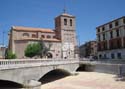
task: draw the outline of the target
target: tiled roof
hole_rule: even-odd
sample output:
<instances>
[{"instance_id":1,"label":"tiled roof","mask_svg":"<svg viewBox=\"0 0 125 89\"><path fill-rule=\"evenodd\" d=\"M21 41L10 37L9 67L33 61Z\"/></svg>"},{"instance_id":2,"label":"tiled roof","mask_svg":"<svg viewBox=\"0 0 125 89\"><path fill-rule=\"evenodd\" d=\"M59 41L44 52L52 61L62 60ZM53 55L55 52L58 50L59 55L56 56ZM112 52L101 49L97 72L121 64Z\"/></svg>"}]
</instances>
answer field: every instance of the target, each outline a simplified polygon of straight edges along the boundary
<instances>
[{"instance_id":1,"label":"tiled roof","mask_svg":"<svg viewBox=\"0 0 125 89\"><path fill-rule=\"evenodd\" d=\"M109 24L120 19L125 18L125 16L123 16L121 17L116 19L108 22L104 24L97 27L96 26L96 30L101 27L105 25Z\"/></svg>"},{"instance_id":2,"label":"tiled roof","mask_svg":"<svg viewBox=\"0 0 125 89\"><path fill-rule=\"evenodd\" d=\"M56 42L60 42L60 40L54 38L52 39L41 39L44 41L51 41L54 42L52 41Z\"/></svg>"},{"instance_id":3,"label":"tiled roof","mask_svg":"<svg viewBox=\"0 0 125 89\"><path fill-rule=\"evenodd\" d=\"M53 42L60 42L60 40L54 38L52 39L47 39L43 38L45 39L33 38L23 38L19 40L34 40L39 41L40 40Z\"/></svg>"},{"instance_id":4,"label":"tiled roof","mask_svg":"<svg viewBox=\"0 0 125 89\"><path fill-rule=\"evenodd\" d=\"M48 33L52 33L55 32L51 29L41 28L37 28L25 27L17 26L13 26L12 29L19 31L36 31Z\"/></svg>"},{"instance_id":5,"label":"tiled roof","mask_svg":"<svg viewBox=\"0 0 125 89\"><path fill-rule=\"evenodd\" d=\"M67 13L62 13L60 16L70 17L74 18L76 17ZM58 15L57 17L59 17Z\"/></svg>"}]
</instances>

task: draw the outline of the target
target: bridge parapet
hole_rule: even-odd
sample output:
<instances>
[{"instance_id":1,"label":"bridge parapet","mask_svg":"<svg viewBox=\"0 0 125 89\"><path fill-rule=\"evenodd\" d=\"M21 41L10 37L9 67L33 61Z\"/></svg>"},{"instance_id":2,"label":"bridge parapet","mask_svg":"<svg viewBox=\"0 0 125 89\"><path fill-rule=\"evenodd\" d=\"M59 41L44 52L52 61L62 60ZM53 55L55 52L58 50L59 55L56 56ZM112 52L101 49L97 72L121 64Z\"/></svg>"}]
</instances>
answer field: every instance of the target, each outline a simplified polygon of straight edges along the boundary
<instances>
[{"instance_id":1,"label":"bridge parapet","mask_svg":"<svg viewBox=\"0 0 125 89\"><path fill-rule=\"evenodd\" d=\"M75 59L66 59L68 60L64 59L14 59L10 60L0 60L0 70L7 69L18 68L27 67L42 66L54 65L67 64L75 63L79 63L79 60Z\"/></svg>"}]
</instances>

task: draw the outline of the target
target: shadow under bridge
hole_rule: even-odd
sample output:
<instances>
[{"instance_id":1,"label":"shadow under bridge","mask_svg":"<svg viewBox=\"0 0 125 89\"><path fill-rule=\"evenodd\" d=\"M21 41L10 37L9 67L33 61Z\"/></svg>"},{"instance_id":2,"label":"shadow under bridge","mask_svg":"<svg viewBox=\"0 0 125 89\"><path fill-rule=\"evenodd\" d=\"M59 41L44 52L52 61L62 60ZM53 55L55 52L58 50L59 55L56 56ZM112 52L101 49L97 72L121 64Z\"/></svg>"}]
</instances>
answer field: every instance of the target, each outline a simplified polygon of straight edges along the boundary
<instances>
[{"instance_id":1,"label":"shadow under bridge","mask_svg":"<svg viewBox=\"0 0 125 89\"><path fill-rule=\"evenodd\" d=\"M40 77L39 82L41 82L43 84L57 80L65 77L70 75L71 74L67 71L62 69L57 69L53 70L47 73L41 78Z\"/></svg>"}]
</instances>

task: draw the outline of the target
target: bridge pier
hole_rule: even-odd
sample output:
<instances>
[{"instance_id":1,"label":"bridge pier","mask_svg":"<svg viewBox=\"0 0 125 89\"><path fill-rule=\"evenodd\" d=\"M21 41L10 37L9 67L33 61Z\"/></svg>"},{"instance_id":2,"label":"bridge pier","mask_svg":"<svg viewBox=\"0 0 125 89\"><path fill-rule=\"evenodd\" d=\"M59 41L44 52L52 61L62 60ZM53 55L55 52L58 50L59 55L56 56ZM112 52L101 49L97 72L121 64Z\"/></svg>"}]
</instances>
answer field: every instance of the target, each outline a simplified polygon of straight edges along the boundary
<instances>
[{"instance_id":1,"label":"bridge pier","mask_svg":"<svg viewBox=\"0 0 125 89\"><path fill-rule=\"evenodd\" d=\"M39 82L35 80L30 80L26 81L26 83L24 84L24 88L29 89L41 89L41 82Z\"/></svg>"}]
</instances>

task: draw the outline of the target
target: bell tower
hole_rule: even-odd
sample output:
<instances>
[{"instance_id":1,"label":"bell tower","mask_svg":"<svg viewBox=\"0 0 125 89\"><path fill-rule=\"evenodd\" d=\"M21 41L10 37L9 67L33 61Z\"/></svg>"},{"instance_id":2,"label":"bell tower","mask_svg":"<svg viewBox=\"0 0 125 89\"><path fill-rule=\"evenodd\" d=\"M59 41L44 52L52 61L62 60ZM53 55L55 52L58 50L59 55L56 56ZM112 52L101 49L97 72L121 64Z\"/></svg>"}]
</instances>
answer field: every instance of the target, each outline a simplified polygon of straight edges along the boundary
<instances>
[{"instance_id":1,"label":"bell tower","mask_svg":"<svg viewBox=\"0 0 125 89\"><path fill-rule=\"evenodd\" d=\"M60 15L55 18L55 27L56 37L61 40L62 44L63 53L63 57L65 54L66 59L67 57L74 58L75 56L75 48L77 45L76 35L75 22L75 16L71 15L67 13L66 12L64 9L64 13Z\"/></svg>"}]
</instances>

